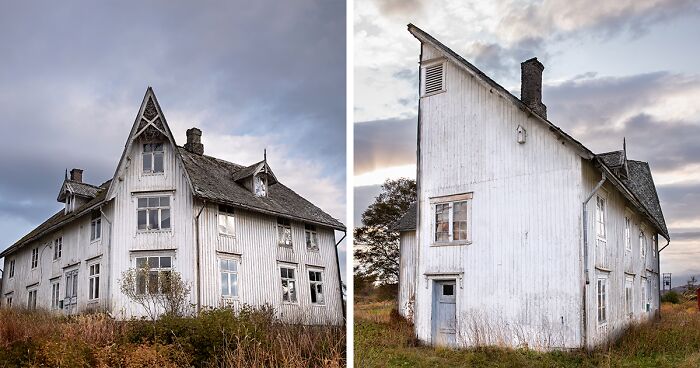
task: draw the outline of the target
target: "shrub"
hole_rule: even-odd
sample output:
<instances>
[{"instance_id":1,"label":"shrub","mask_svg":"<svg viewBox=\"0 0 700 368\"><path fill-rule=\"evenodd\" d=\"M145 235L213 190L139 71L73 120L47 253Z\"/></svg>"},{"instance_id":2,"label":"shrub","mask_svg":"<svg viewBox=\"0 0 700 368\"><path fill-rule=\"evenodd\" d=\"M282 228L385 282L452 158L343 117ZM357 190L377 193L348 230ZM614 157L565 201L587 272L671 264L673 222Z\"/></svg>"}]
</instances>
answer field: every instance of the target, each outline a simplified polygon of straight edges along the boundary
<instances>
[{"instance_id":1,"label":"shrub","mask_svg":"<svg viewBox=\"0 0 700 368\"><path fill-rule=\"evenodd\" d=\"M664 302L675 304L679 304L681 302L680 299L680 295L676 292L672 290L671 290L667 292L661 297L661 301Z\"/></svg>"}]
</instances>

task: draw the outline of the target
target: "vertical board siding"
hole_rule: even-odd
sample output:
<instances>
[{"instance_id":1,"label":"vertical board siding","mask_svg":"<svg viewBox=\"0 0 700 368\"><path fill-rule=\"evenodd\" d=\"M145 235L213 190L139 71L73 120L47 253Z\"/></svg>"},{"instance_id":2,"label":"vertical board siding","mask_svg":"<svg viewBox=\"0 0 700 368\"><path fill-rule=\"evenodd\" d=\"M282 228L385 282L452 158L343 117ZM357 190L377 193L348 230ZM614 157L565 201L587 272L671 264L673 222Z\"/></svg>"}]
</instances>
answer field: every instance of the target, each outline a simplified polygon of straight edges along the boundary
<instances>
[{"instance_id":1,"label":"vertical board siding","mask_svg":"<svg viewBox=\"0 0 700 368\"><path fill-rule=\"evenodd\" d=\"M413 320L413 312L415 300L416 268L416 254L417 250L416 243L416 231L407 231L400 234L400 250L399 281L398 310L401 315L410 320Z\"/></svg>"}]
</instances>

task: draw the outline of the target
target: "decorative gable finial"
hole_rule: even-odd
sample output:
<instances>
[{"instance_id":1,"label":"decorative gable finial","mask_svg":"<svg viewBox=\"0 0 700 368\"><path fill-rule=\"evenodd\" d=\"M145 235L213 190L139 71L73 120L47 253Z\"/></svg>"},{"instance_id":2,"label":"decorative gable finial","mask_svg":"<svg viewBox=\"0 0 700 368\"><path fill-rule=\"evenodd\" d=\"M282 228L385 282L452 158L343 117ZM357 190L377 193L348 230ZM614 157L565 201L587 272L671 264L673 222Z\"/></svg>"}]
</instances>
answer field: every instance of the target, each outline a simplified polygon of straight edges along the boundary
<instances>
[{"instance_id":1,"label":"decorative gable finial","mask_svg":"<svg viewBox=\"0 0 700 368\"><path fill-rule=\"evenodd\" d=\"M266 147L264 150L264 160L262 160L266 162L267 158L265 157L267 157L266 152Z\"/></svg>"},{"instance_id":2,"label":"decorative gable finial","mask_svg":"<svg viewBox=\"0 0 700 368\"><path fill-rule=\"evenodd\" d=\"M65 171L64 180L68 180L68 171L66 167Z\"/></svg>"}]
</instances>

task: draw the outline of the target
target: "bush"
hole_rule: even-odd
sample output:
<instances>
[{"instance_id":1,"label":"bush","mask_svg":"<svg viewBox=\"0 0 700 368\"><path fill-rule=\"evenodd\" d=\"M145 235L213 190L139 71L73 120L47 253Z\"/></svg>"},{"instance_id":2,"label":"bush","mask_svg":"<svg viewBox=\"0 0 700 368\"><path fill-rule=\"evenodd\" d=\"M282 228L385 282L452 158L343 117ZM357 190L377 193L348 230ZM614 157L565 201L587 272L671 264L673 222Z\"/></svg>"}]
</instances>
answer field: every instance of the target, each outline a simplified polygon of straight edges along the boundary
<instances>
[{"instance_id":1,"label":"bush","mask_svg":"<svg viewBox=\"0 0 700 368\"><path fill-rule=\"evenodd\" d=\"M679 304L681 302L680 297L680 295L676 292L672 290L671 290L667 292L661 297L661 301L663 302L675 304Z\"/></svg>"}]
</instances>

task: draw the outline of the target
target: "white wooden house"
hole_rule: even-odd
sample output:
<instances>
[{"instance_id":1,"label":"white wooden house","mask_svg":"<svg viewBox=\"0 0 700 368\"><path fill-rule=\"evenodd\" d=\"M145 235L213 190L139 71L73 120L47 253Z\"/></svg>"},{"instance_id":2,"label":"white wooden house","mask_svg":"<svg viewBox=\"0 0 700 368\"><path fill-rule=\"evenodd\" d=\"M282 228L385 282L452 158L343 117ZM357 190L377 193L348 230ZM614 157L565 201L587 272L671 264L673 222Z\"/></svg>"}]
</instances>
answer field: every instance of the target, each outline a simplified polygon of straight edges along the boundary
<instances>
[{"instance_id":1,"label":"white wooden house","mask_svg":"<svg viewBox=\"0 0 700 368\"><path fill-rule=\"evenodd\" d=\"M418 196L415 207L396 227L401 233L400 312L413 320L419 340L437 345L464 346L484 345L527 346L538 349L590 348L613 339L631 324L659 314L659 280L658 235L670 241L648 163L628 159L624 149L596 155L547 119L545 105L541 102L542 64L535 58L523 62L520 100L436 39L411 24L408 31L420 41L420 92L418 122L417 175Z\"/></svg>"},{"instance_id":2,"label":"white wooden house","mask_svg":"<svg viewBox=\"0 0 700 368\"><path fill-rule=\"evenodd\" d=\"M178 271L191 288L190 301L197 308L228 306L237 308L245 304L255 306L269 305L275 308L281 318L296 322L315 324L343 324L341 289L335 230L345 231L344 225L279 182L266 160L246 167L205 155L200 130L195 128L187 130L187 143L182 147L177 145L151 87L145 95L113 177L101 185L92 185L82 181L82 170L73 169L62 185L58 197L65 207L0 254L4 259L4 276L2 280L2 305L51 309L65 314L93 310L105 310L120 318L144 315L144 310L121 294L119 280L127 269L148 266L152 273ZM139 292L162 292L162 286L149 277L136 280Z\"/></svg>"}]
</instances>

